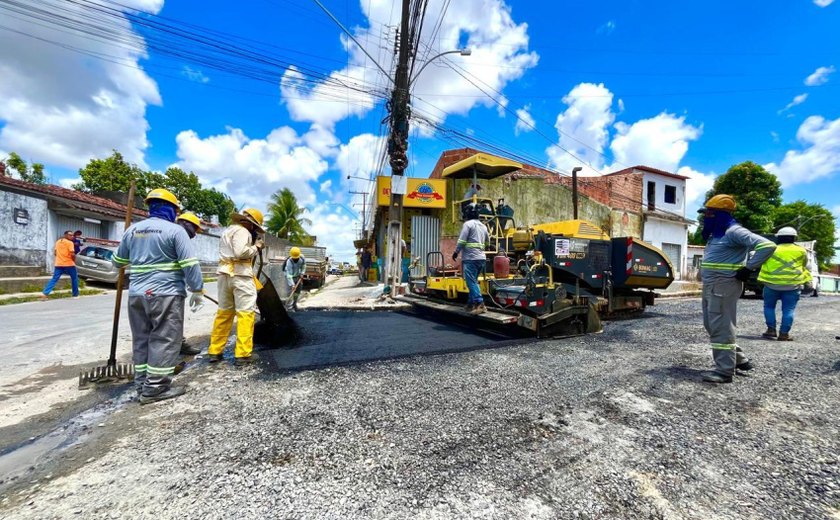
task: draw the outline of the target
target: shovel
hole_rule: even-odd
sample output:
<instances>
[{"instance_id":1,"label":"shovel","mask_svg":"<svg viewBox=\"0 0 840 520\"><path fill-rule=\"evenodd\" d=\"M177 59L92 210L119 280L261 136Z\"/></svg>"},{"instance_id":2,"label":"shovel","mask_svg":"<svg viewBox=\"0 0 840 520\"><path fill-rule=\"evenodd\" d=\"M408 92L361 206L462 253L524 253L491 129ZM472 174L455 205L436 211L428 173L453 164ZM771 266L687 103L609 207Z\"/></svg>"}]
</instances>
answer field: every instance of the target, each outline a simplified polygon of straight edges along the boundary
<instances>
[{"instance_id":1,"label":"shovel","mask_svg":"<svg viewBox=\"0 0 840 520\"><path fill-rule=\"evenodd\" d=\"M80 371L79 378L79 389L90 388L94 384L117 382L123 380L131 381L134 377L134 368L133 364L116 363L116 351L123 286L123 280L125 272L125 267L121 267L119 271L116 283L116 296L109 358L106 365ZM132 180L129 192L125 221L125 229L130 228L134 206L135 184Z\"/></svg>"}]
</instances>

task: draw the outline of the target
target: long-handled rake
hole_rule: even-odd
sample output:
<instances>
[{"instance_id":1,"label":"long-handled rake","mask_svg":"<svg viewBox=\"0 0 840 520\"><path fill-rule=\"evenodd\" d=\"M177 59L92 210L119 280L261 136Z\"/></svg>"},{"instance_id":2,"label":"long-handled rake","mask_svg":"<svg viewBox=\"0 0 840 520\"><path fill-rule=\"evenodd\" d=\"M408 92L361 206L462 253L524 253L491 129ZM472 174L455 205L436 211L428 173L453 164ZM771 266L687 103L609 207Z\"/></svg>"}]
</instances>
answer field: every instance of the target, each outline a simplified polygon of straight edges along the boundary
<instances>
[{"instance_id":1,"label":"long-handled rake","mask_svg":"<svg viewBox=\"0 0 840 520\"><path fill-rule=\"evenodd\" d=\"M116 286L116 296L109 358L106 365L80 371L79 379L79 389L86 389L96 384L109 383L125 380L134 380L134 369L133 364L116 363L116 352L123 287L123 280L125 272L125 266L119 270ZM134 206L135 185L132 181L129 192L125 222L125 230L131 225L132 214Z\"/></svg>"}]
</instances>

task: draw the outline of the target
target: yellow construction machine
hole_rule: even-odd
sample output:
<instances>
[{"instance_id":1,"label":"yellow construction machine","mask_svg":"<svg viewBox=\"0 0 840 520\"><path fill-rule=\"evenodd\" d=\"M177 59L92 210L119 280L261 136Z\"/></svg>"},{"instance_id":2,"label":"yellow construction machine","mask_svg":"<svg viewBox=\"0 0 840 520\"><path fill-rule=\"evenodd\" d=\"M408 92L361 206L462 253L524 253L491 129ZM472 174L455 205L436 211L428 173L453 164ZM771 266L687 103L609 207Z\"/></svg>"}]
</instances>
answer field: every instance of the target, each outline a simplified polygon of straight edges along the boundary
<instances>
[{"instance_id":1,"label":"yellow construction machine","mask_svg":"<svg viewBox=\"0 0 840 520\"><path fill-rule=\"evenodd\" d=\"M469 198L453 202L453 212L458 215L467 204L478 204L480 219L488 228L491 243L485 248L488 258L485 271L479 276L479 285L489 311L477 318L503 325L517 325L541 336L560 334L597 332L601 330L601 318L623 316L643 311L657 296L653 289L666 289L673 281L673 267L665 254L654 246L632 237L611 238L594 223L578 219L521 227L516 225L513 209L500 200L498 204L475 193ZM417 306L467 316L458 303L465 300L469 290L456 266L447 265L442 252L432 252L426 257L426 276L412 281L409 300ZM472 179L474 186L481 179L491 179L522 169L521 163L486 154L476 154L444 169L442 175L446 179Z\"/></svg>"}]
</instances>

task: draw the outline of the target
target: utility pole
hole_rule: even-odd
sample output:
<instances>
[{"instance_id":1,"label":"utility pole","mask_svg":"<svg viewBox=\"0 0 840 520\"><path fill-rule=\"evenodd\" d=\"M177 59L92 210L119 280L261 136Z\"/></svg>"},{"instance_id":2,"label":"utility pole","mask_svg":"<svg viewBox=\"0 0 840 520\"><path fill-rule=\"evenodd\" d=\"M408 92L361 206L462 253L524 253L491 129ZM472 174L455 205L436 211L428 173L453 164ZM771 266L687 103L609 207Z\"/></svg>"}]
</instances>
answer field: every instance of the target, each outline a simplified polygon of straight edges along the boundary
<instances>
[{"instance_id":1,"label":"utility pole","mask_svg":"<svg viewBox=\"0 0 840 520\"><path fill-rule=\"evenodd\" d=\"M366 239L366 200L367 192L355 191L350 191L349 194L360 194L363 196L363 200L362 205L363 207L361 215L362 219L362 236L359 238Z\"/></svg>"},{"instance_id":2,"label":"utility pole","mask_svg":"<svg viewBox=\"0 0 840 520\"><path fill-rule=\"evenodd\" d=\"M402 0L402 12L399 39L399 52L391 103L391 130L388 142L389 161L392 171L387 236L387 245L384 283L392 289L392 294L397 294L397 287L401 281L403 196L406 190L404 173L408 163L407 155L409 114L409 60L411 52L409 45L409 28L410 4L409 0Z\"/></svg>"}]
</instances>

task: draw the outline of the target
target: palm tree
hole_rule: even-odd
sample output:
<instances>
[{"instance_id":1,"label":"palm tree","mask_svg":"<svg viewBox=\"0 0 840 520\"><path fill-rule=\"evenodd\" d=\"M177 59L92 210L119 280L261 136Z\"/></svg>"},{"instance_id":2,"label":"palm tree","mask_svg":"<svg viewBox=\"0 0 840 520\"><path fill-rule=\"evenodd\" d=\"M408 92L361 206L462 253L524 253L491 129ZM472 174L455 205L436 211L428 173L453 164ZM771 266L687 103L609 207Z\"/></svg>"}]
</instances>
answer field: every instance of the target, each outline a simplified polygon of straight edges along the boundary
<instances>
[{"instance_id":1,"label":"palm tree","mask_svg":"<svg viewBox=\"0 0 840 520\"><path fill-rule=\"evenodd\" d=\"M274 193L268 206L268 217L267 230L281 238L288 239L295 243L305 244L310 242L310 238L302 225L311 225L312 221L302 216L307 212L307 208L299 206L295 195L286 187Z\"/></svg>"}]
</instances>

